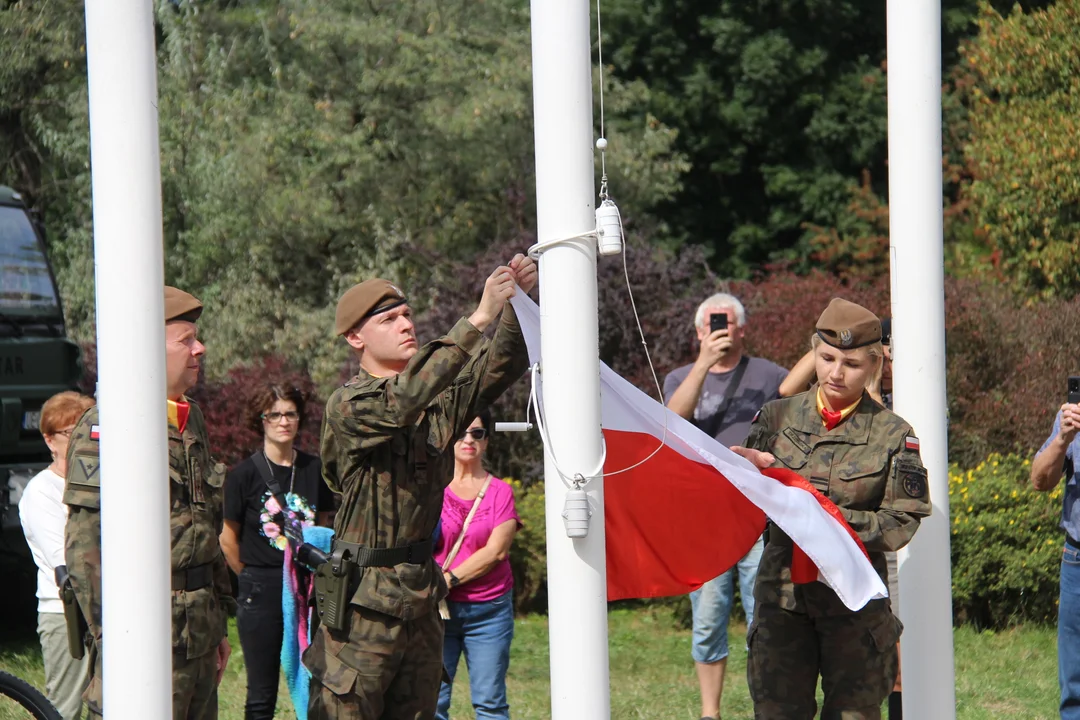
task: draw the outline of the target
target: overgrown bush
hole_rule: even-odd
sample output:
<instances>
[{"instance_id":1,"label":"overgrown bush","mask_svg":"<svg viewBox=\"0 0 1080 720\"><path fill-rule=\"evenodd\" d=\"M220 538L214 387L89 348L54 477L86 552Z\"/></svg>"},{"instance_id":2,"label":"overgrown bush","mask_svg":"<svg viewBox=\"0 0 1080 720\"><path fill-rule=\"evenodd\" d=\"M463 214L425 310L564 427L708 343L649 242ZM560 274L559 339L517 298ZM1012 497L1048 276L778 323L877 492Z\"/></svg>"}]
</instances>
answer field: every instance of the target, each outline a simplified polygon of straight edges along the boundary
<instances>
[{"instance_id":1,"label":"overgrown bush","mask_svg":"<svg viewBox=\"0 0 1080 720\"><path fill-rule=\"evenodd\" d=\"M953 611L956 622L998 628L1024 622L1053 623L1057 617L1058 583L1063 536L1058 526L1061 510L1062 485L1047 493L1036 492L1029 485L1031 460L1024 456L991 454L984 462L966 471L954 465L950 469L951 541Z\"/></svg>"}]
</instances>

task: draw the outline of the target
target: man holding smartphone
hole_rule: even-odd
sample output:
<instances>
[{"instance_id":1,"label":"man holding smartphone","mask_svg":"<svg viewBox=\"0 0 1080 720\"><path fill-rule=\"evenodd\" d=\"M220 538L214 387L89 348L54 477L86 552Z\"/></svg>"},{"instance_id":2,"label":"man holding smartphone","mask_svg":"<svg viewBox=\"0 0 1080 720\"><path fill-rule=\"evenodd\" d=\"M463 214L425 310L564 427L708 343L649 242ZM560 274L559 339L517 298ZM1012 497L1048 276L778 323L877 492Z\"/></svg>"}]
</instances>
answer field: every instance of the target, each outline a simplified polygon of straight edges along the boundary
<instances>
[{"instance_id":1,"label":"man holding smartphone","mask_svg":"<svg viewBox=\"0 0 1080 720\"><path fill-rule=\"evenodd\" d=\"M1058 654L1060 697L1060 717L1064 720L1080 720L1080 486L1074 465L1080 451L1080 378L1069 377L1067 403L1061 406L1050 435L1037 454L1032 464L1031 479L1035 490L1050 491L1065 477L1061 526L1066 531L1060 572L1060 590L1058 628Z\"/></svg>"},{"instance_id":2,"label":"man holding smartphone","mask_svg":"<svg viewBox=\"0 0 1080 720\"><path fill-rule=\"evenodd\" d=\"M780 397L780 387L788 371L767 360L746 355L743 346L747 315L740 301L730 294L715 294L701 304L696 311L694 325L700 345L698 356L694 363L673 370L665 380L664 393L667 406L726 446L743 445L756 414L765 403ZM737 566L705 584L690 595L693 615L693 655L701 692L703 720L718 720L728 652L727 627L734 596L734 584L736 571L748 625L753 620L754 606L753 590L763 546L761 538Z\"/></svg>"}]
</instances>

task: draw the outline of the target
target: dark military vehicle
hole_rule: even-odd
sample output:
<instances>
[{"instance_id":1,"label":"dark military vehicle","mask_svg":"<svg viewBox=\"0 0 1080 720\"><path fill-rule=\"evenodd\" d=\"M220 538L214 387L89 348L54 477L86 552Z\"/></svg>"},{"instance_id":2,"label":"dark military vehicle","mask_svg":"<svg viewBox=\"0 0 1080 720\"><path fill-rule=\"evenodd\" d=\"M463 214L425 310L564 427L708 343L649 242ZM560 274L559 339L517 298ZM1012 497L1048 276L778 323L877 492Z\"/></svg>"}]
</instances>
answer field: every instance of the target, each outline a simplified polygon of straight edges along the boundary
<instances>
[{"instance_id":1,"label":"dark military vehicle","mask_svg":"<svg viewBox=\"0 0 1080 720\"><path fill-rule=\"evenodd\" d=\"M34 566L22 533L17 506L21 494L30 478L51 463L50 453L38 430L41 406L52 394L76 387L81 373L78 346L66 338L62 306L40 229L17 192L0 185L0 525L0 575L7 586L1 605L10 607L13 599L34 605ZM16 578L24 581L29 577L29 592L25 582L11 583Z\"/></svg>"}]
</instances>

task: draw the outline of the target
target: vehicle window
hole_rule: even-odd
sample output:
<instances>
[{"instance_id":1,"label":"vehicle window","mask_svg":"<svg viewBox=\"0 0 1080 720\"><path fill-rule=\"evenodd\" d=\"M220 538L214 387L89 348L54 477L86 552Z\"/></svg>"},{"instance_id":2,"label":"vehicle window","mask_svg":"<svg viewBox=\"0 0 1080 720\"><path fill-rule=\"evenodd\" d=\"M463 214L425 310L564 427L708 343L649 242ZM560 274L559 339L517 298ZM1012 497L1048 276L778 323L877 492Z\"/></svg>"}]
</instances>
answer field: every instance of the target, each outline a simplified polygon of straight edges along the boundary
<instances>
[{"instance_id":1,"label":"vehicle window","mask_svg":"<svg viewBox=\"0 0 1080 720\"><path fill-rule=\"evenodd\" d=\"M44 251L25 212L19 208L0 205L0 313L8 315L60 316L57 292L52 280Z\"/></svg>"}]
</instances>

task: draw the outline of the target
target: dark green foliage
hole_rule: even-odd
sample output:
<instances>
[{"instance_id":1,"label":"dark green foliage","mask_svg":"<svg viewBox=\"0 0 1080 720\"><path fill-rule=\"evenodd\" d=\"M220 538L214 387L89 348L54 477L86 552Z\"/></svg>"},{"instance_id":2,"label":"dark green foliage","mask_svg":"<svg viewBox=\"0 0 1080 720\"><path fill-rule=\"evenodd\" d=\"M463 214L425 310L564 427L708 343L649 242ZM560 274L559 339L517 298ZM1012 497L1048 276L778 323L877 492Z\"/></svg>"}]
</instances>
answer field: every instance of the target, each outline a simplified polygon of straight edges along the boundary
<instances>
[{"instance_id":1,"label":"dark green foliage","mask_svg":"<svg viewBox=\"0 0 1080 720\"><path fill-rule=\"evenodd\" d=\"M1057 616L1059 573L1064 536L1058 525L1060 519L1062 486L1048 493L1034 492L1029 483L1030 465L1029 455L1004 455L992 454L973 469L964 471L954 466L950 470L951 544L954 617L961 623L972 623L979 627L1002 628L1026 622L1054 623Z\"/></svg>"}]
</instances>

